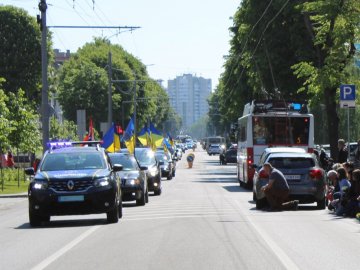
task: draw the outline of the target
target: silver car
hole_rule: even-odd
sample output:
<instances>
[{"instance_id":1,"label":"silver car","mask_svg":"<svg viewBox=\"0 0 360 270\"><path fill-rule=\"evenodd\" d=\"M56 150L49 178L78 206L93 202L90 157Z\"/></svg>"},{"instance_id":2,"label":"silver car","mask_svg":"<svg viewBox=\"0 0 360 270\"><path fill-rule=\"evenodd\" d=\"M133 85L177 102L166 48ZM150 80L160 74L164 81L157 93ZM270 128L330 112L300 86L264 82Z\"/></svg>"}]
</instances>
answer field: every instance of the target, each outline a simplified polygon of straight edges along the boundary
<instances>
[{"instance_id":1,"label":"silver car","mask_svg":"<svg viewBox=\"0 0 360 270\"><path fill-rule=\"evenodd\" d=\"M317 209L325 209L326 176L324 170L320 167L316 158L313 154L305 153L273 153L268 155L264 162L269 162L275 168L281 171L285 176L290 188L290 198L299 200L302 203L310 203L317 202ZM266 203L265 193L260 189L268 183L268 176L262 168L262 166L258 167L254 176L253 197L256 202L256 208L262 208Z\"/></svg>"}]
</instances>

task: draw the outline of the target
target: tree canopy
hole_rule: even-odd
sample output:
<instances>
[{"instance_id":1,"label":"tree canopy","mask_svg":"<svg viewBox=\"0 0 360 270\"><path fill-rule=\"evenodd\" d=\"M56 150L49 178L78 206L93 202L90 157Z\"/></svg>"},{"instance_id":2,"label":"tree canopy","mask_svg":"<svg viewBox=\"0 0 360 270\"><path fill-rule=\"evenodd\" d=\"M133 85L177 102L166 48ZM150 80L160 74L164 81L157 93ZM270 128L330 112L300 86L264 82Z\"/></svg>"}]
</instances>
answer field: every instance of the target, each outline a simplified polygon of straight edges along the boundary
<instances>
[{"instance_id":1,"label":"tree canopy","mask_svg":"<svg viewBox=\"0 0 360 270\"><path fill-rule=\"evenodd\" d=\"M16 93L21 87L25 92L28 99L39 101L40 86L41 78L41 33L35 18L29 15L25 10L10 6L0 6L0 77L4 77L3 88L5 93Z\"/></svg>"},{"instance_id":2,"label":"tree canopy","mask_svg":"<svg viewBox=\"0 0 360 270\"><path fill-rule=\"evenodd\" d=\"M136 83L137 95L137 115L139 122L139 126L143 124L149 119L156 124L162 124L169 118L170 112L170 107L167 94L161 86L147 74L146 67L140 60L124 50L121 46L112 44L108 40L97 38L92 42L86 44L73 55L67 63L66 61L60 71L58 82L58 99L62 105L64 112L64 117L72 121L76 121L76 111L79 109L85 109L88 117L92 117L95 125L99 126L99 122L107 122L108 100L108 55L110 51L112 55L112 80L128 80L129 82L118 83L114 82L112 85L113 117L114 122L122 123L122 117L124 117L126 125L134 109L132 102L134 85L134 80L142 81ZM124 115L122 115L122 106L124 106Z\"/></svg>"}]
</instances>

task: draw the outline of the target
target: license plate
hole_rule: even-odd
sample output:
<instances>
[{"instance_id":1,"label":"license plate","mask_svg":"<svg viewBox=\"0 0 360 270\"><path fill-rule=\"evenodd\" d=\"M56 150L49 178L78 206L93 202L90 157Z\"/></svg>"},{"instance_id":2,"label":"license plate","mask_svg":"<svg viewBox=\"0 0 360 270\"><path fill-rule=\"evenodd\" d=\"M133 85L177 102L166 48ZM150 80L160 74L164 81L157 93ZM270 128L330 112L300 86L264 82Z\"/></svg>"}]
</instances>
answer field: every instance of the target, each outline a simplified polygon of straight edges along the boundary
<instances>
[{"instance_id":1,"label":"license plate","mask_svg":"<svg viewBox=\"0 0 360 270\"><path fill-rule=\"evenodd\" d=\"M58 201L61 202L80 202L84 201L84 195L76 195L72 196L62 196L58 197Z\"/></svg>"},{"instance_id":2,"label":"license plate","mask_svg":"<svg viewBox=\"0 0 360 270\"><path fill-rule=\"evenodd\" d=\"M300 180L301 179L301 175L285 175L285 178L288 180Z\"/></svg>"}]
</instances>

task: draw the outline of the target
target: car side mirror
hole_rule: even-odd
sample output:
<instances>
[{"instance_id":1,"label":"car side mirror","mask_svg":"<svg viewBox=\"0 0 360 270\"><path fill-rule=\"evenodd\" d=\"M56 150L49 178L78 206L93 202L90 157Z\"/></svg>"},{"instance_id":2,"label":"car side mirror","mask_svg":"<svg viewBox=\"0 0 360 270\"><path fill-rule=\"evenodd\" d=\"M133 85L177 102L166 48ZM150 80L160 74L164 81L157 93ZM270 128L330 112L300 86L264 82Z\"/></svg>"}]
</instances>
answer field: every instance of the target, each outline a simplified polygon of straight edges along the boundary
<instances>
[{"instance_id":1,"label":"car side mirror","mask_svg":"<svg viewBox=\"0 0 360 270\"><path fill-rule=\"evenodd\" d=\"M28 167L30 168L25 168L25 170L24 170L26 175L30 175L31 176L35 175L35 171L33 167Z\"/></svg>"},{"instance_id":2,"label":"car side mirror","mask_svg":"<svg viewBox=\"0 0 360 270\"><path fill-rule=\"evenodd\" d=\"M148 170L148 167L146 166L142 166L141 165L140 170L144 171Z\"/></svg>"},{"instance_id":3,"label":"car side mirror","mask_svg":"<svg viewBox=\"0 0 360 270\"><path fill-rule=\"evenodd\" d=\"M120 164L114 164L113 166L113 170L114 172L118 172L123 170L123 166Z\"/></svg>"}]
</instances>

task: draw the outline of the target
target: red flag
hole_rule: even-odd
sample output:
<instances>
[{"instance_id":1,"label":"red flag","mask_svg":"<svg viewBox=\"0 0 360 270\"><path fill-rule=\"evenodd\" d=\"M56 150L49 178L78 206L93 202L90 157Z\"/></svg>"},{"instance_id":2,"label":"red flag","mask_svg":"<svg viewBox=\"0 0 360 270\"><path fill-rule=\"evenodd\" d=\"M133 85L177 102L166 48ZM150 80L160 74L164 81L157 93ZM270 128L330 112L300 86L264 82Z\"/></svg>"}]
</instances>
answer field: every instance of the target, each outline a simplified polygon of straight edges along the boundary
<instances>
[{"instance_id":1,"label":"red flag","mask_svg":"<svg viewBox=\"0 0 360 270\"><path fill-rule=\"evenodd\" d=\"M94 131L92 119L90 116L89 125L89 130L83 140L84 141L93 141L94 139Z\"/></svg>"}]
</instances>

